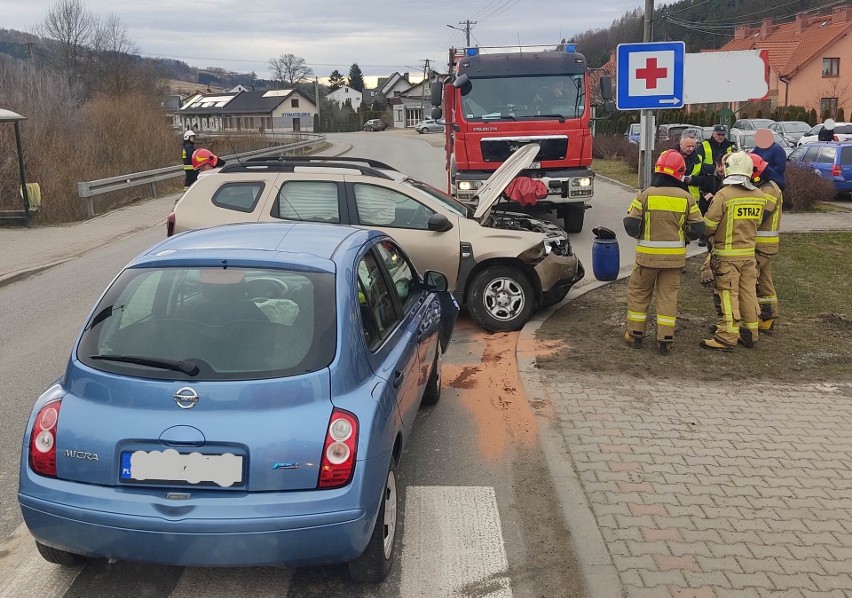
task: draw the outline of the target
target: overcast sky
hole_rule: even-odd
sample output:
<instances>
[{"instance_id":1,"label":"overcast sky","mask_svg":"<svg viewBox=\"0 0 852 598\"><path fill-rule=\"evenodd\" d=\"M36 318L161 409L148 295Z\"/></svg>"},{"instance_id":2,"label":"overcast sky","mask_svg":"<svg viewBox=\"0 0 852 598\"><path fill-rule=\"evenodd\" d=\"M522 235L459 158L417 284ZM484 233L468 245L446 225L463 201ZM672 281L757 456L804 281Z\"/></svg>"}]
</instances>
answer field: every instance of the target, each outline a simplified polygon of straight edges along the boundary
<instances>
[{"instance_id":1,"label":"overcast sky","mask_svg":"<svg viewBox=\"0 0 852 598\"><path fill-rule=\"evenodd\" d=\"M464 45L463 20L473 20L471 44L483 45L557 44L560 39L593 28L607 27L625 12L644 5L643 0L494 0L405 2L386 0L311 0L299 2L276 0L204 0L194 3L157 0L130 3L122 0L83 0L88 9L100 17L115 12L127 27L130 38L139 46L143 55L179 59L198 67L212 66L269 77L268 59L287 52L302 56L320 78L337 68L345 77L352 62L357 62L367 77L422 70L425 58L444 66L448 46ZM0 0L0 27L30 31L43 20L55 0Z\"/></svg>"}]
</instances>

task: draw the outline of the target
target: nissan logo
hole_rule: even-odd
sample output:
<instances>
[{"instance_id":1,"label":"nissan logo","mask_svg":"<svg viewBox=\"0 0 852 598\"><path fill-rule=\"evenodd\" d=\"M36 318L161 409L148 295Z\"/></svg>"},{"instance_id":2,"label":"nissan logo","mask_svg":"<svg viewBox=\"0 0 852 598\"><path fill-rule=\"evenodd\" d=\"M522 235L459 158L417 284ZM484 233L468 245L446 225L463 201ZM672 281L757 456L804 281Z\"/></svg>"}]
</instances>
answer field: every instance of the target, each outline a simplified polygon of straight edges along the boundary
<instances>
[{"instance_id":1,"label":"nissan logo","mask_svg":"<svg viewBox=\"0 0 852 598\"><path fill-rule=\"evenodd\" d=\"M183 409L189 409L195 406L199 400L199 397L195 390L190 387L184 387L175 392L174 399L178 406Z\"/></svg>"}]
</instances>

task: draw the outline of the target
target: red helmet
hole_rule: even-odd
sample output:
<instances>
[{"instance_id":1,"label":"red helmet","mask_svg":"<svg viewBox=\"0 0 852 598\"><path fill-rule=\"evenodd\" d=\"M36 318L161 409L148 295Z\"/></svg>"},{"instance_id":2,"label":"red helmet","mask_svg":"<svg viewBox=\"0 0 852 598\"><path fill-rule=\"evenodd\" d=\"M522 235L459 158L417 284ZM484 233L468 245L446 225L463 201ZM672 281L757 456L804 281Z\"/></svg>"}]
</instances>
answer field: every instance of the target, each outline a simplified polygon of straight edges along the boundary
<instances>
[{"instance_id":1,"label":"red helmet","mask_svg":"<svg viewBox=\"0 0 852 598\"><path fill-rule=\"evenodd\" d=\"M768 165L768 163L759 155L752 153L747 154L751 159L754 166L754 170L752 176L753 179L758 179L763 173Z\"/></svg>"},{"instance_id":2,"label":"red helmet","mask_svg":"<svg viewBox=\"0 0 852 598\"><path fill-rule=\"evenodd\" d=\"M661 153L656 162L654 170L655 173L663 173L671 176L683 182L686 170L686 165L683 157L677 150L671 149Z\"/></svg>"},{"instance_id":3,"label":"red helmet","mask_svg":"<svg viewBox=\"0 0 852 598\"><path fill-rule=\"evenodd\" d=\"M192 164L194 169L199 170L206 165L213 169L218 161L218 157L208 150L203 148L194 151L192 155Z\"/></svg>"}]
</instances>

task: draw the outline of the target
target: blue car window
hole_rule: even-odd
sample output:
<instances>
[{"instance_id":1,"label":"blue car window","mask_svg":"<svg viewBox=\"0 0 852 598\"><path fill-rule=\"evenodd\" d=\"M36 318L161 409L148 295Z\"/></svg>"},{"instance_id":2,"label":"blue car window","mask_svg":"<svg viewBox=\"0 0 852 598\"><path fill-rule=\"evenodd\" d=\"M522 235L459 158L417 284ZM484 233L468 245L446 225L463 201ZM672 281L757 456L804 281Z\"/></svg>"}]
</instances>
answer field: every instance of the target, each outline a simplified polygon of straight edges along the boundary
<instances>
[{"instance_id":1,"label":"blue car window","mask_svg":"<svg viewBox=\"0 0 852 598\"><path fill-rule=\"evenodd\" d=\"M203 380L245 380L292 376L319 370L331 363L336 349L334 274L258 268L143 267L126 269L109 289L86 326L77 349L77 359L96 369L137 377ZM189 363L197 366L197 372L122 361L119 356L131 356L157 362L167 361Z\"/></svg>"},{"instance_id":2,"label":"blue car window","mask_svg":"<svg viewBox=\"0 0 852 598\"><path fill-rule=\"evenodd\" d=\"M847 145L841 147L840 164L845 165L852 165L852 146Z\"/></svg>"},{"instance_id":3,"label":"blue car window","mask_svg":"<svg viewBox=\"0 0 852 598\"><path fill-rule=\"evenodd\" d=\"M815 162L819 153L820 146L812 145L808 147L804 157L804 161L814 163Z\"/></svg>"},{"instance_id":4,"label":"blue car window","mask_svg":"<svg viewBox=\"0 0 852 598\"><path fill-rule=\"evenodd\" d=\"M313 181L292 181L283 184L279 192L273 215L280 218L300 221L313 222L340 223L338 196L338 186L335 182Z\"/></svg>"},{"instance_id":5,"label":"blue car window","mask_svg":"<svg viewBox=\"0 0 852 598\"><path fill-rule=\"evenodd\" d=\"M383 241L375 245L378 253L391 277L395 291L405 309L417 298L419 286L416 272L402 251L391 241Z\"/></svg>"},{"instance_id":6,"label":"blue car window","mask_svg":"<svg viewBox=\"0 0 852 598\"><path fill-rule=\"evenodd\" d=\"M816 160L819 163L834 164L836 156L836 146L823 146Z\"/></svg>"},{"instance_id":7,"label":"blue car window","mask_svg":"<svg viewBox=\"0 0 852 598\"><path fill-rule=\"evenodd\" d=\"M357 268L358 282L358 299L365 339L370 349L376 349L399 320L390 290L387 285L378 263L372 253L367 253L359 263Z\"/></svg>"}]
</instances>

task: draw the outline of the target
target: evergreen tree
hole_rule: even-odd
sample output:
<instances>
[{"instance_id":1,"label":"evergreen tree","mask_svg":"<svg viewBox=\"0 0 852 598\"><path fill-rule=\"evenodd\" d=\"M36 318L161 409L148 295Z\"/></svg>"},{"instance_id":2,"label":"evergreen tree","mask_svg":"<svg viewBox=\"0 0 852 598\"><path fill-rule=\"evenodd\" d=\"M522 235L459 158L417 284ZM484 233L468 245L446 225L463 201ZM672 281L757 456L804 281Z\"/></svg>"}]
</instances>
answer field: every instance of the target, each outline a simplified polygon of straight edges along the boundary
<instances>
[{"instance_id":1,"label":"evergreen tree","mask_svg":"<svg viewBox=\"0 0 852 598\"><path fill-rule=\"evenodd\" d=\"M346 84L346 80L339 71L335 68L330 74L328 78L329 84L329 90L334 91Z\"/></svg>"},{"instance_id":2,"label":"evergreen tree","mask_svg":"<svg viewBox=\"0 0 852 598\"><path fill-rule=\"evenodd\" d=\"M358 91L363 91L365 85L362 71L361 70L357 63L353 63L350 68L349 72L348 81L349 86Z\"/></svg>"}]
</instances>

